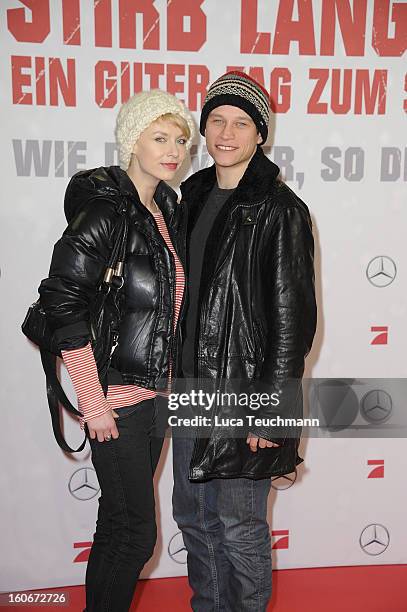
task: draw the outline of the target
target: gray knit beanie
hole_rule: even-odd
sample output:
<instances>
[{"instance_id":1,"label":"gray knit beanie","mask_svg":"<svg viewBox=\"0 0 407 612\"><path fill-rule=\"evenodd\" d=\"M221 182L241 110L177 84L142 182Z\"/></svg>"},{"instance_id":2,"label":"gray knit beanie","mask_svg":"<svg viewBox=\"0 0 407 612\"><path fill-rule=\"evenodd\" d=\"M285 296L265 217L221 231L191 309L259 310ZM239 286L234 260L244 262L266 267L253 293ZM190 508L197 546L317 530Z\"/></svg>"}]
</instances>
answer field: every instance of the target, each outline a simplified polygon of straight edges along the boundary
<instances>
[{"instance_id":1,"label":"gray knit beanie","mask_svg":"<svg viewBox=\"0 0 407 612\"><path fill-rule=\"evenodd\" d=\"M163 115L169 113L178 115L186 121L190 131L190 136L186 145L189 150L195 133L195 128L192 116L183 103L174 96L166 92L157 89L146 92L142 92L133 96L125 103L121 107L117 117L115 134L119 152L119 164L122 169L127 170L129 166L132 151L135 143L143 131L153 122Z\"/></svg>"}]
</instances>

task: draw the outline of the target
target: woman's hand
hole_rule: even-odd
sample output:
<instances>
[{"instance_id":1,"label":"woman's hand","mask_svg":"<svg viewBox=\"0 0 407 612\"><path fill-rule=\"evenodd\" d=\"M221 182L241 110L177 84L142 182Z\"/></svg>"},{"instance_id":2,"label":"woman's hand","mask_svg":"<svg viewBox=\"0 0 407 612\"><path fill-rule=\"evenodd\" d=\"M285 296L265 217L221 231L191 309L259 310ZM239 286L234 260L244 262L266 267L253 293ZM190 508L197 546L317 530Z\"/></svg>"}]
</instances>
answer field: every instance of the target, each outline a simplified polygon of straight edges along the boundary
<instances>
[{"instance_id":1,"label":"woman's hand","mask_svg":"<svg viewBox=\"0 0 407 612\"><path fill-rule=\"evenodd\" d=\"M90 438L95 439L96 437L99 442L108 441L112 438L116 439L120 436L115 422L115 418L118 418L118 414L112 409L99 416L92 418L87 422Z\"/></svg>"}]
</instances>

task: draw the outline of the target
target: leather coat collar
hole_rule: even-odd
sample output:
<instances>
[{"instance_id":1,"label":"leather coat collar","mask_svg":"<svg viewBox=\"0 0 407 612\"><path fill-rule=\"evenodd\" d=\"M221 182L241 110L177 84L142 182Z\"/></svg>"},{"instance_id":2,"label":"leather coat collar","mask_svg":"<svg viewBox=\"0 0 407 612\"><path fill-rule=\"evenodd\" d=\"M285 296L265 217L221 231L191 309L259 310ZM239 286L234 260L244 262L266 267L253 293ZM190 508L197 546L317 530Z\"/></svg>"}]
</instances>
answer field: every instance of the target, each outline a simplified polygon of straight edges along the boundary
<instances>
[{"instance_id":1,"label":"leather coat collar","mask_svg":"<svg viewBox=\"0 0 407 612\"><path fill-rule=\"evenodd\" d=\"M271 187L280 171L277 165L268 159L259 145L236 189L233 194L233 202L254 204L262 202L270 193ZM183 197L189 203L193 204L196 201L203 200L203 194L211 191L216 181L216 167L214 163L211 167L201 170L194 174L181 184L181 192Z\"/></svg>"}]
</instances>

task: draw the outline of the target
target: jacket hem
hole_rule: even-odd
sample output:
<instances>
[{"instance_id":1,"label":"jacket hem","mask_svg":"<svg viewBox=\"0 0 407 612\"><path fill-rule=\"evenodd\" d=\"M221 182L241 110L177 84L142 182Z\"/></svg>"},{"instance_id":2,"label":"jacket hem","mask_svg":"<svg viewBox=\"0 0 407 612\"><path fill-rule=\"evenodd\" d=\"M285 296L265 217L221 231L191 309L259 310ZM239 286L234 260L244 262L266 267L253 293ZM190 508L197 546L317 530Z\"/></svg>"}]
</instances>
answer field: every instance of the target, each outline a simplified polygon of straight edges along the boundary
<instances>
[{"instance_id":1,"label":"jacket hem","mask_svg":"<svg viewBox=\"0 0 407 612\"><path fill-rule=\"evenodd\" d=\"M252 472L237 472L229 474L212 472L195 476L189 472L188 480L192 482L203 482L214 479L226 479L245 478L253 480L259 480L272 477L276 477L286 475L294 472L297 465L301 464L304 460L298 456L295 465L291 468L286 468L275 470L269 470L271 471L259 475Z\"/></svg>"}]
</instances>

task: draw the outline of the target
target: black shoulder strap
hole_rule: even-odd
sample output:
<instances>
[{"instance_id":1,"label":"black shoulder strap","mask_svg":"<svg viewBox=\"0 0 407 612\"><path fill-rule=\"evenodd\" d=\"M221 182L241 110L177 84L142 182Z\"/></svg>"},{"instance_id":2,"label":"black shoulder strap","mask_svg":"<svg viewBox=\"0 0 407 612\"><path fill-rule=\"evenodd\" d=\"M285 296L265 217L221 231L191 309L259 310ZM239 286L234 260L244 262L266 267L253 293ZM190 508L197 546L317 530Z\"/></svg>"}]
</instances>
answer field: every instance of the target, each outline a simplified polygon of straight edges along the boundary
<instances>
[{"instance_id":1,"label":"black shoulder strap","mask_svg":"<svg viewBox=\"0 0 407 612\"><path fill-rule=\"evenodd\" d=\"M83 451L86 443L86 434L82 443L77 449L73 449L69 446L64 438L61 429L59 402L72 414L78 416L82 416L80 412L72 405L65 393L61 385L57 375L56 363L57 357L51 353L41 349L40 351L43 368L46 376L46 386L48 403L49 407L54 435L57 442L61 449L70 453Z\"/></svg>"}]
</instances>

